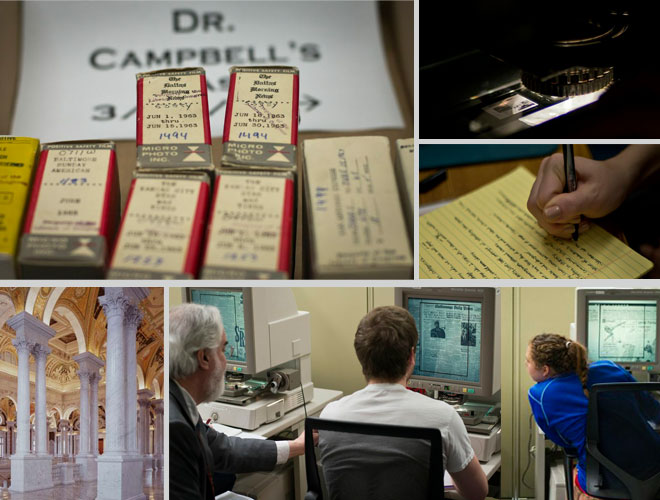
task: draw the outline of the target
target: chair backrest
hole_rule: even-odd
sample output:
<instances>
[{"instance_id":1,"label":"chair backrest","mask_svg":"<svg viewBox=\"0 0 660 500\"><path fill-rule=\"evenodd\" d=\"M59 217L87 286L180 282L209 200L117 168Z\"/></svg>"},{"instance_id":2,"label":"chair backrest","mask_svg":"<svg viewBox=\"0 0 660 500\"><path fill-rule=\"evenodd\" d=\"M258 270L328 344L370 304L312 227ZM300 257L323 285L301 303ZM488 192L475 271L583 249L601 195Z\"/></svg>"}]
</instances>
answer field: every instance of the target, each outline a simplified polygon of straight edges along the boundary
<instances>
[{"instance_id":1,"label":"chair backrest","mask_svg":"<svg viewBox=\"0 0 660 500\"><path fill-rule=\"evenodd\" d=\"M634 500L649 500L660 498L660 433L652 426L660 424L660 403L651 395L655 391L660 391L660 382L650 383L626 382L595 384L589 389L589 403L587 416L586 463L586 482L587 494L603 498L630 498Z\"/></svg>"},{"instance_id":2,"label":"chair backrest","mask_svg":"<svg viewBox=\"0 0 660 500\"><path fill-rule=\"evenodd\" d=\"M329 440L342 434L359 435L351 438L355 452L367 457L371 456L372 460L367 460L358 471L351 463L338 475L342 480L344 487L348 485L351 491L346 491L346 498L374 498L373 494L366 494L360 489L390 487L392 491L403 483L401 475L396 473L401 463L384 464L382 460L388 460L387 453L379 449L369 449L372 442L366 436L386 438L400 438L428 442L423 444L429 449L428 460L427 499L435 500L444 498L444 472L441 434L439 429L329 420L310 417L305 421L305 459L308 490L304 500L323 500L323 494L320 475L316 463L314 448L313 430L324 431ZM332 494L332 498L343 498L343 490L330 483L328 487ZM411 457L406 457L407 461L416 460ZM426 463L423 468L426 472ZM397 460L401 460L400 455Z\"/></svg>"}]
</instances>

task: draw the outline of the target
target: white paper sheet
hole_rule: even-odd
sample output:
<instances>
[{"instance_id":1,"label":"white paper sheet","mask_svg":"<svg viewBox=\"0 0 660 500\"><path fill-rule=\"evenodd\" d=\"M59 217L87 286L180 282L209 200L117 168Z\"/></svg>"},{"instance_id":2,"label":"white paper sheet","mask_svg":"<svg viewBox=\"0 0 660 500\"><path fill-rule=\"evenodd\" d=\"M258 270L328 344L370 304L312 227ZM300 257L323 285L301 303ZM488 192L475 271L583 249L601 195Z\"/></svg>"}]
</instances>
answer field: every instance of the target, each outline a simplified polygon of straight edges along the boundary
<instances>
[{"instance_id":1,"label":"white paper sheet","mask_svg":"<svg viewBox=\"0 0 660 500\"><path fill-rule=\"evenodd\" d=\"M43 141L97 139L131 139L135 138L136 73L171 67L203 66L207 73L212 136L222 136L229 67L233 65L292 65L300 68L300 130L354 130L404 126L385 62L376 5L369 1L292 1L207 2L203 1L104 1L86 2L36 1L23 3L23 43L18 95L12 131L13 135L38 137Z\"/></svg>"}]
</instances>

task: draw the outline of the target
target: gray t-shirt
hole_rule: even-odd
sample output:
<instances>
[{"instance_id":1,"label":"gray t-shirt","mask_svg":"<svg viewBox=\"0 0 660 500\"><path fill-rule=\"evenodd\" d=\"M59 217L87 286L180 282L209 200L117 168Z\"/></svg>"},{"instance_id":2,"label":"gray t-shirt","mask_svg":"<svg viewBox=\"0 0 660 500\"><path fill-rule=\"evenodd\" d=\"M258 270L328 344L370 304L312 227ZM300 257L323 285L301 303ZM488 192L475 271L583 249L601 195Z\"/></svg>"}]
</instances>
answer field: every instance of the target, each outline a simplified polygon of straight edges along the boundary
<instances>
[{"instance_id":1,"label":"gray t-shirt","mask_svg":"<svg viewBox=\"0 0 660 500\"><path fill-rule=\"evenodd\" d=\"M318 439L324 478L328 486L331 499L376 498L380 500L405 498L410 500L426 498L430 444L424 441L374 436L363 436L322 431ZM445 469L451 473L462 471L469 463L474 455L464 424L454 409L445 403L408 390L400 384L371 384L365 388L328 405L321 414L321 418L348 421L437 428L441 431L443 443L443 460ZM391 463L401 464L394 470L387 470Z\"/></svg>"}]
</instances>

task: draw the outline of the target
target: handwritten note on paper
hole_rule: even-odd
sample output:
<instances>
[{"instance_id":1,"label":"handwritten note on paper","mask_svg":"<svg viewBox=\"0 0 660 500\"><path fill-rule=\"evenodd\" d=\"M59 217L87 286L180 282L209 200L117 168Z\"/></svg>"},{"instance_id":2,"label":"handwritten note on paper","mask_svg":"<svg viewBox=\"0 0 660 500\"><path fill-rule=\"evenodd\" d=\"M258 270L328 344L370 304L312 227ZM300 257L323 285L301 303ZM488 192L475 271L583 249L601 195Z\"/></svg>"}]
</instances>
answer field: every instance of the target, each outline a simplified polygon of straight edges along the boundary
<instances>
[{"instance_id":1,"label":"handwritten note on paper","mask_svg":"<svg viewBox=\"0 0 660 500\"><path fill-rule=\"evenodd\" d=\"M313 266L316 276L347 276L354 278L374 275L381 279L409 278L412 272L412 259L393 166L390 156L389 140L384 137L344 137L306 140L304 144L306 193L310 214L312 240Z\"/></svg>"},{"instance_id":2,"label":"handwritten note on paper","mask_svg":"<svg viewBox=\"0 0 660 500\"><path fill-rule=\"evenodd\" d=\"M535 177L522 166L509 174L442 207L421 217L419 225L420 279L448 278L471 279L610 279L637 278L651 269L653 264L600 227L594 226L576 241L564 240L548 235L537 223L526 207L526 201Z\"/></svg>"}]
</instances>

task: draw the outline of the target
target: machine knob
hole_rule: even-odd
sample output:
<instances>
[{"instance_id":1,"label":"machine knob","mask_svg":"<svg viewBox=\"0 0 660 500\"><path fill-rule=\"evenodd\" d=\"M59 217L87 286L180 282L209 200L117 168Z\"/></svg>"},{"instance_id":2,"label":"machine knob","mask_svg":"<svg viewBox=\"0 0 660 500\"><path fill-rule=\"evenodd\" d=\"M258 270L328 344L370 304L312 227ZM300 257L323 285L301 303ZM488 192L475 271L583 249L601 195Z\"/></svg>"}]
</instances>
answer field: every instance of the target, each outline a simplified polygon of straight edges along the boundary
<instances>
[{"instance_id":1,"label":"machine knob","mask_svg":"<svg viewBox=\"0 0 660 500\"><path fill-rule=\"evenodd\" d=\"M524 86L533 91L544 95L562 97L570 97L588 94L597 91L606 87L613 81L613 67L602 68L572 67L566 70L548 76L542 77L526 72L522 73L522 82Z\"/></svg>"}]
</instances>

